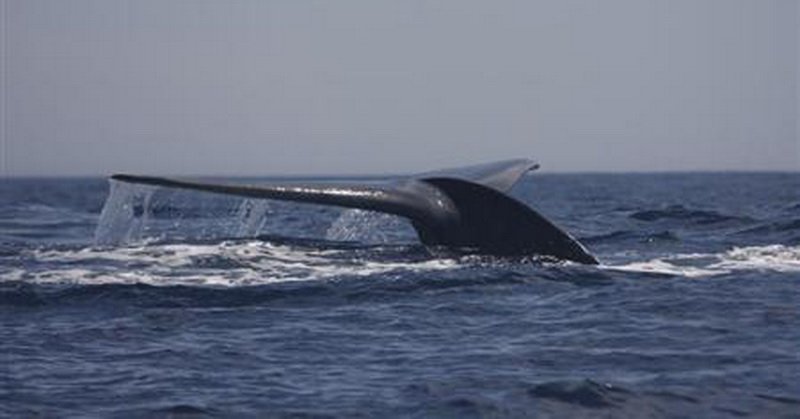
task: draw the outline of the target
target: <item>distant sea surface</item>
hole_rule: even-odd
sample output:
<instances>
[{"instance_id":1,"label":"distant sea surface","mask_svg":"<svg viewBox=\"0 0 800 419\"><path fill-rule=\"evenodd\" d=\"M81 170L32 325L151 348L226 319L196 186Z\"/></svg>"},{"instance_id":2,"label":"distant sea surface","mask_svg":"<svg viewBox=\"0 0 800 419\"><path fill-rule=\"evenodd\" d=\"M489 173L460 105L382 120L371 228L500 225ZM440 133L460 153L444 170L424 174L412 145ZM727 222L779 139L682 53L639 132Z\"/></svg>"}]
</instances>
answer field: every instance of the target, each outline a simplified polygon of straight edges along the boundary
<instances>
[{"instance_id":1,"label":"distant sea surface","mask_svg":"<svg viewBox=\"0 0 800 419\"><path fill-rule=\"evenodd\" d=\"M112 184L103 179L2 179L0 189L0 417L610 417L800 417L800 174L706 174L530 175L512 193L579 238L603 263L598 267L538 260L446 255L420 245L407 221L385 215L310 205L240 199L201 193ZM267 179L231 180L258 183Z\"/></svg>"}]
</instances>

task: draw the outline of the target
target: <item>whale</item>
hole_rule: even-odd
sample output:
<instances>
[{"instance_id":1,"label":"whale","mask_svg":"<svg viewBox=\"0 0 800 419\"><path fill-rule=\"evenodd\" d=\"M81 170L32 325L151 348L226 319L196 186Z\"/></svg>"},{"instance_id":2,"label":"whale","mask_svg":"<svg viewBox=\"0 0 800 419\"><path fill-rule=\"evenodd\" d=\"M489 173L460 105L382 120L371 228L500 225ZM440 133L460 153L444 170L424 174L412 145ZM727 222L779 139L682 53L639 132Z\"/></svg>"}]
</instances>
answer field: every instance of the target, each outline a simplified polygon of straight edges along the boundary
<instances>
[{"instance_id":1,"label":"whale","mask_svg":"<svg viewBox=\"0 0 800 419\"><path fill-rule=\"evenodd\" d=\"M508 257L529 256L541 256L585 264L599 264L598 260L579 241L528 205L510 194L512 187L526 174L539 168L539 164L529 159L514 159L485 164L432 171L414 175L399 176L378 182L325 182L289 181L247 185L243 184L209 183L195 180L126 174L115 174L110 177L113 181L162 187L193 190L251 198L309 203L380 212L407 218L415 230L421 243L428 247L450 249L462 253Z\"/></svg>"}]
</instances>

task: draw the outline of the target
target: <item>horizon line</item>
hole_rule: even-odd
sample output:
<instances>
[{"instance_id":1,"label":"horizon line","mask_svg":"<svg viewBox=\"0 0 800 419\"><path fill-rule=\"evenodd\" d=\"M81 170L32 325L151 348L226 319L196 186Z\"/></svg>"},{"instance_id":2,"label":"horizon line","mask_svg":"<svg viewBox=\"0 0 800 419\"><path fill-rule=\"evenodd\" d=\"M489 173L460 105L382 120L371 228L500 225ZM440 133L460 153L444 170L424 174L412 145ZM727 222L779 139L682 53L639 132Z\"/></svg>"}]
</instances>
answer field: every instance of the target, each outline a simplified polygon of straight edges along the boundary
<instances>
[{"instance_id":1,"label":"horizon line","mask_svg":"<svg viewBox=\"0 0 800 419\"><path fill-rule=\"evenodd\" d=\"M545 175L654 175L673 174L677 175L686 174L800 174L800 168L794 170L790 169L675 169L653 170L623 170L619 171L603 170L555 170L539 169L529 173ZM353 178L372 178L379 179L383 178L412 176L424 172L402 173L341 173L335 174L329 173L295 174L289 173L241 174L223 173L209 174L192 173L180 174L147 173L148 176L190 178L229 178L233 179L256 178L290 178L295 179L314 178L330 178L334 179ZM56 174L12 174L4 173L0 178L4 180L19 179L99 179L108 178L116 173Z\"/></svg>"}]
</instances>

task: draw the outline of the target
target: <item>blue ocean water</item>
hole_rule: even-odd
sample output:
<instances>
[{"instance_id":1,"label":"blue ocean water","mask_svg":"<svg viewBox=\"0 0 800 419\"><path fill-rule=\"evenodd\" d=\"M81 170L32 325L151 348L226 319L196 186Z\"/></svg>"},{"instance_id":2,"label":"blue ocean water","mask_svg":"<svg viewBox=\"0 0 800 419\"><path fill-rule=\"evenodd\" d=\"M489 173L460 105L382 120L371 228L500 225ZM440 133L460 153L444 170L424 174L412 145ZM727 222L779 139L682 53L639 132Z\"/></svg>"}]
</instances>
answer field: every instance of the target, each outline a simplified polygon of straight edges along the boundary
<instances>
[{"instance_id":1,"label":"blue ocean water","mask_svg":"<svg viewBox=\"0 0 800 419\"><path fill-rule=\"evenodd\" d=\"M412 417L800 417L800 174L707 174L535 175L526 177L512 192L579 238L603 263L597 267L524 258L456 257L421 247L406 221L380 214L309 205L239 199L201 193L112 184L103 179L2 179L0 189L0 417L231 417L373 417L381 415Z\"/></svg>"}]
</instances>

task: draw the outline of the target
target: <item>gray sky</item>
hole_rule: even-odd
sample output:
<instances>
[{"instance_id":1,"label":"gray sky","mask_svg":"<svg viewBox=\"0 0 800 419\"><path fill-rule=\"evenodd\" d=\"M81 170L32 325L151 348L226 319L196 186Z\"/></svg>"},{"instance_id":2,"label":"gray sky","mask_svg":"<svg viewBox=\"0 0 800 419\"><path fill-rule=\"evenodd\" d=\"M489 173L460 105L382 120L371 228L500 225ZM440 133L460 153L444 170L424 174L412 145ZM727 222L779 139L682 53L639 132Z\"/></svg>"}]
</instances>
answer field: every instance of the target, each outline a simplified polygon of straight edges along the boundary
<instances>
[{"instance_id":1,"label":"gray sky","mask_svg":"<svg viewBox=\"0 0 800 419\"><path fill-rule=\"evenodd\" d=\"M1 175L78 175L123 172L166 174L267 174L407 172L518 157L533 157L549 171L775 170L800 170L800 36L798 0L710 0L336 1L2 0L2 139Z\"/></svg>"}]
</instances>

